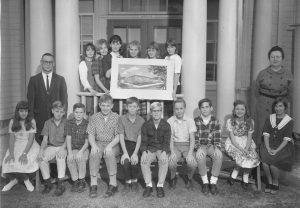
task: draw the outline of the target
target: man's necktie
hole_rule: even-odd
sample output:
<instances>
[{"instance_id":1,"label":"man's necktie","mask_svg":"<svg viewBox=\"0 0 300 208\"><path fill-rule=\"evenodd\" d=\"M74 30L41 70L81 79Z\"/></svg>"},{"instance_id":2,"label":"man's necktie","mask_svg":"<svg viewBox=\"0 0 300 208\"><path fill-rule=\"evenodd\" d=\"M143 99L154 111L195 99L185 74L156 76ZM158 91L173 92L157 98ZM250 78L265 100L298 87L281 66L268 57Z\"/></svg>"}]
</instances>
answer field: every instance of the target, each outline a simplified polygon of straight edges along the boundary
<instances>
[{"instance_id":1,"label":"man's necktie","mask_svg":"<svg viewBox=\"0 0 300 208\"><path fill-rule=\"evenodd\" d=\"M49 93L49 76L47 74L46 87L47 93Z\"/></svg>"}]
</instances>

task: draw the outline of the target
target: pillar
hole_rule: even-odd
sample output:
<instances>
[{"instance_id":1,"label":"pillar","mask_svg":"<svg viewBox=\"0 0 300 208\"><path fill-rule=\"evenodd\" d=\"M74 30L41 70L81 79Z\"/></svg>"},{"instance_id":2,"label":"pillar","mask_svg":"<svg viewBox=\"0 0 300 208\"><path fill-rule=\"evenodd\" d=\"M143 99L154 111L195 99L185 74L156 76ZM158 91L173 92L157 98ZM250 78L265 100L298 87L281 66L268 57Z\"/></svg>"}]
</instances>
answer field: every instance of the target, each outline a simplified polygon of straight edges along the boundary
<instances>
[{"instance_id":1,"label":"pillar","mask_svg":"<svg viewBox=\"0 0 300 208\"><path fill-rule=\"evenodd\" d=\"M182 80L182 88L183 92L187 105L186 114L191 117L195 117L197 111L198 101L205 97L206 77L206 44L207 12L207 0L185 0L183 7L183 24L182 57L183 61Z\"/></svg>"},{"instance_id":2,"label":"pillar","mask_svg":"<svg viewBox=\"0 0 300 208\"><path fill-rule=\"evenodd\" d=\"M238 0L221 0L219 7L219 15L218 38L218 43L217 64L218 68L217 73L217 118L221 121L223 121L225 116L232 112L232 104L235 99L235 89L236 71L237 59L236 61L237 53L237 18Z\"/></svg>"},{"instance_id":3,"label":"pillar","mask_svg":"<svg viewBox=\"0 0 300 208\"><path fill-rule=\"evenodd\" d=\"M38 73L41 72L40 63L41 58L42 54L47 53L53 53L53 34L52 11L52 5L51 0L29 0L30 23L30 64L26 66L28 66L28 73L27 73L29 77Z\"/></svg>"},{"instance_id":4,"label":"pillar","mask_svg":"<svg viewBox=\"0 0 300 208\"><path fill-rule=\"evenodd\" d=\"M78 70L79 59L80 53L80 42L79 35L80 37L79 24L79 4L78 0L56 0L55 5L55 25L56 55L56 73L64 77L66 81L68 92L68 113L72 113L72 105L80 101L76 94L80 89Z\"/></svg>"},{"instance_id":5,"label":"pillar","mask_svg":"<svg viewBox=\"0 0 300 208\"><path fill-rule=\"evenodd\" d=\"M299 109L300 103L300 81L299 83L300 77L300 58L299 60L300 54L300 2L296 0L296 19L295 36L294 41L295 39L294 50L294 82L293 105L293 110L294 128L294 132L300 134L300 113Z\"/></svg>"}]
</instances>

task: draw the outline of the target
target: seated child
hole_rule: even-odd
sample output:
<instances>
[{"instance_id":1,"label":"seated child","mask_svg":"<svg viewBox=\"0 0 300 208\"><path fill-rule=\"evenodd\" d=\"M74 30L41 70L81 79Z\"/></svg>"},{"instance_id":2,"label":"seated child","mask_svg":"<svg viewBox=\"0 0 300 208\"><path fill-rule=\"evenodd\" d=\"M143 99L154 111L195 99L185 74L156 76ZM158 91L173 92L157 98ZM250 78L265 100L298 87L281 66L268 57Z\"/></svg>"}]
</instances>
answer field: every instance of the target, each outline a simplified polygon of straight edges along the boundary
<instances>
[{"instance_id":1,"label":"seated child","mask_svg":"<svg viewBox=\"0 0 300 208\"><path fill-rule=\"evenodd\" d=\"M97 197L97 174L99 170L100 166L100 162L103 156L105 161L109 178L109 185L104 197L110 197L118 191L116 174L117 176L117 163L116 158L119 154L119 137L117 133L117 126L119 118L119 115L111 111L113 107L113 100L111 96L107 94L105 94L100 97L99 102L99 106L101 111L93 115L87 128L87 132L89 136L89 141L91 148L91 152L89 160L90 174L91 180L90 197L93 198Z\"/></svg>"},{"instance_id":2,"label":"seated child","mask_svg":"<svg viewBox=\"0 0 300 208\"><path fill-rule=\"evenodd\" d=\"M63 182L65 176L66 166L66 154L67 156L66 143L64 134L64 130L66 121L67 120L63 117L65 113L65 107L61 101L55 101L52 106L53 117L46 121L43 129L41 135L43 135L43 139L38 157L40 169L42 174L42 176L45 181L45 187L42 193L45 194L49 193L51 191L52 187L50 176L50 172L49 161L55 158L56 159L58 176L58 184L54 193L57 196L61 196L65 192L65 188Z\"/></svg>"},{"instance_id":3,"label":"seated child","mask_svg":"<svg viewBox=\"0 0 300 208\"><path fill-rule=\"evenodd\" d=\"M140 149L142 153L141 162L141 167L146 186L146 187L143 193L143 197L149 197L153 191L152 184L152 175L150 166L152 162L158 161L159 169L158 173L157 196L160 198L165 196L163 188L164 183L168 169L168 155L170 151L170 146L171 128L168 122L162 119L162 107L161 103L157 102L153 102L150 107L151 114L151 118L143 124L142 128L141 143Z\"/></svg>"},{"instance_id":4,"label":"seated child","mask_svg":"<svg viewBox=\"0 0 300 208\"><path fill-rule=\"evenodd\" d=\"M88 146L88 135L86 131L88 124L88 120L84 119L85 109L85 105L81 103L77 103L73 105L73 110L74 118L68 120L65 126L65 131L67 147L68 152L67 163L71 176L73 183L71 190L71 192L83 192L85 187L86 165L88 158L89 153Z\"/></svg>"},{"instance_id":5,"label":"seated child","mask_svg":"<svg viewBox=\"0 0 300 208\"><path fill-rule=\"evenodd\" d=\"M31 118L28 114L29 107L27 101L20 101L16 106L14 118L10 120L9 127L9 148L6 153L2 165L2 174L11 181L3 187L2 191L9 191L12 187L18 183L18 179L23 181L28 191L32 192L34 190L34 186L30 182L28 174L34 172L38 170L38 164L36 160L39 151L39 147L38 143L34 140L34 135L36 131L36 125L35 120Z\"/></svg>"},{"instance_id":6,"label":"seated child","mask_svg":"<svg viewBox=\"0 0 300 208\"><path fill-rule=\"evenodd\" d=\"M126 193L132 188L136 193L138 190L138 183L137 175L139 170L138 166L140 157L140 150L139 152L141 141L141 128L145 120L137 114L139 106L139 100L135 97L131 97L126 100L127 114L120 117L118 124L118 131L120 139L120 146L121 144L123 154L121 158L121 164L123 168L125 176L125 183L124 192Z\"/></svg>"},{"instance_id":7,"label":"seated child","mask_svg":"<svg viewBox=\"0 0 300 208\"><path fill-rule=\"evenodd\" d=\"M205 98L200 100L198 104L199 109L201 114L199 117L195 118L195 122L197 130L195 136L197 142L196 147L197 151L196 154L196 158L198 165L199 173L202 179L203 183L202 191L206 196L209 192L209 183L207 175L206 156L212 157L212 169L210 181L210 190L213 195L216 195L218 191L216 185L221 168L223 156L221 150L221 133L219 121L215 118L212 114L213 109L211 100Z\"/></svg>"},{"instance_id":8,"label":"seated child","mask_svg":"<svg viewBox=\"0 0 300 208\"><path fill-rule=\"evenodd\" d=\"M171 136L170 146L171 154L169 158L169 167L171 175L170 187L175 188L177 181L176 172L177 166L177 162L182 158L186 159L188 170L188 179L186 185L187 189L192 188L192 180L194 172L197 167L197 163L194 156L195 156L194 150L195 142L195 138L194 133L196 132L196 128L194 120L190 118L185 115L186 102L182 99L178 99L174 101L174 116L168 119L168 123L170 124L172 133Z\"/></svg>"}]
</instances>

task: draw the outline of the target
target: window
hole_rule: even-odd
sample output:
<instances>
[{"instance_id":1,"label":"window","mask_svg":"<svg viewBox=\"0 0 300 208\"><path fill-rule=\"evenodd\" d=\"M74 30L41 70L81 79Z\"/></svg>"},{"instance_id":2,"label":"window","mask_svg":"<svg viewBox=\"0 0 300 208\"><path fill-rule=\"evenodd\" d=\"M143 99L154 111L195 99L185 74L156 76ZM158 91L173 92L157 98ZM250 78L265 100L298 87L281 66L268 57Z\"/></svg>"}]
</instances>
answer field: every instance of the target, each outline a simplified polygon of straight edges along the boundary
<instances>
[{"instance_id":1,"label":"window","mask_svg":"<svg viewBox=\"0 0 300 208\"><path fill-rule=\"evenodd\" d=\"M208 21L207 26L207 40L206 59L206 81L216 81L217 79L217 49L218 29L218 22L216 21Z\"/></svg>"},{"instance_id":2,"label":"window","mask_svg":"<svg viewBox=\"0 0 300 208\"><path fill-rule=\"evenodd\" d=\"M92 14L88 15L88 14L84 15L80 15L80 50L80 51L82 55L83 45L84 45L88 43L93 42L93 29L94 15Z\"/></svg>"}]
</instances>

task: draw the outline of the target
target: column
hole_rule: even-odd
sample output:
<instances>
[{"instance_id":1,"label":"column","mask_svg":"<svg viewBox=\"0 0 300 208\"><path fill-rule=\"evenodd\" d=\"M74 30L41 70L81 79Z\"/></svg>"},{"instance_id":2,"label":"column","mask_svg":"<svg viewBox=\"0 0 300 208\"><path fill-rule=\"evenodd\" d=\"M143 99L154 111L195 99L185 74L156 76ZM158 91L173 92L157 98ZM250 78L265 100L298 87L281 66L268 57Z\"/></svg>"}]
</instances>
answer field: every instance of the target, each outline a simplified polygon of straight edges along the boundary
<instances>
[{"instance_id":1,"label":"column","mask_svg":"<svg viewBox=\"0 0 300 208\"><path fill-rule=\"evenodd\" d=\"M293 110L294 128L294 132L300 134L300 113L299 109L300 103L300 81L299 83L300 77L300 58L299 60L300 54L300 2L296 0L296 8L297 6L296 13L296 21L295 36L294 41L295 39L294 50L294 82L293 105Z\"/></svg>"},{"instance_id":2,"label":"column","mask_svg":"<svg viewBox=\"0 0 300 208\"><path fill-rule=\"evenodd\" d=\"M219 15L218 38L218 45L217 64L218 68L217 75L217 118L222 122L224 119L224 117L232 112L232 104L235 99L235 84L236 76L237 38L237 12L238 6L237 0L221 0L219 6Z\"/></svg>"},{"instance_id":3,"label":"column","mask_svg":"<svg viewBox=\"0 0 300 208\"><path fill-rule=\"evenodd\" d=\"M182 88L185 99L187 103L186 114L191 117L197 115L198 103L199 100L205 97L206 77L206 44L207 12L207 0L185 0L183 7L183 20L182 57L183 61L182 80Z\"/></svg>"},{"instance_id":4,"label":"column","mask_svg":"<svg viewBox=\"0 0 300 208\"><path fill-rule=\"evenodd\" d=\"M72 113L72 105L80 101L76 94L80 89L79 79L78 72L78 68L80 52L80 42L79 35L80 37L79 26L79 4L78 0L55 0L55 17L56 25L55 23L56 53L56 72L64 77L66 81L68 92L68 113Z\"/></svg>"},{"instance_id":5,"label":"column","mask_svg":"<svg viewBox=\"0 0 300 208\"><path fill-rule=\"evenodd\" d=\"M40 66L40 62L42 54L47 53L53 53L53 34L52 11L52 5L51 0L30 0L29 3L30 23L29 28L30 26L30 63L28 67L28 76L34 75L40 72L41 70Z\"/></svg>"}]
</instances>

